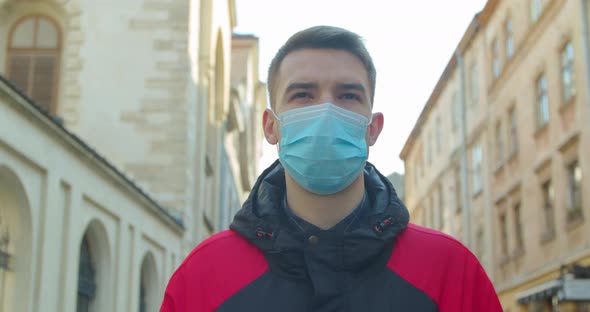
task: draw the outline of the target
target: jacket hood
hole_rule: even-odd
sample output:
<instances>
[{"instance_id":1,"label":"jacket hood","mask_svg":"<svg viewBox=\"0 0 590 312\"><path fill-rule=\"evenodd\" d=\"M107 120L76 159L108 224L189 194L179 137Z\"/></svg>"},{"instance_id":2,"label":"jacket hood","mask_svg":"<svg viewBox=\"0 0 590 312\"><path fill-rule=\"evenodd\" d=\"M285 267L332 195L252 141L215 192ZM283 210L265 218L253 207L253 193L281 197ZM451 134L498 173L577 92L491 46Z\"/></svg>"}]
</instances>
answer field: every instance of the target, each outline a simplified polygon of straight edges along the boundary
<instances>
[{"instance_id":1,"label":"jacket hood","mask_svg":"<svg viewBox=\"0 0 590 312\"><path fill-rule=\"evenodd\" d=\"M259 248L267 257L272 268L271 258L277 260L277 265L290 275L300 275L304 269L301 260L306 238L303 233L298 233L290 226L285 212L282 208L286 190L284 170L278 159L260 175L249 196L234 218L230 228ZM343 233L330 233L330 230L323 231L327 242L332 244L334 248L327 257L336 257L325 261L332 261L337 268L352 271L360 270L386 249L393 244L394 238L408 225L409 217L408 210L398 197L390 181L385 177L371 164L367 162L364 169L364 174L366 194L369 201L368 209L364 209L360 216L360 226Z\"/></svg>"}]
</instances>

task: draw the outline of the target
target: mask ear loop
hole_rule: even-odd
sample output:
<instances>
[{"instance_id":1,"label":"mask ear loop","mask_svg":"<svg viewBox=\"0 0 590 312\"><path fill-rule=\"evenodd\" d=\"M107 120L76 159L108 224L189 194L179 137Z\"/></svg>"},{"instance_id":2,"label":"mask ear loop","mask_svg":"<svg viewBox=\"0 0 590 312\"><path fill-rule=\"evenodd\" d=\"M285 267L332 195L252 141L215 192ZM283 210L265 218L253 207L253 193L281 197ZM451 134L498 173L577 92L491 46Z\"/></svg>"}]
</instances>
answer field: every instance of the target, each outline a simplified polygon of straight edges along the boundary
<instances>
[{"instance_id":1,"label":"mask ear loop","mask_svg":"<svg viewBox=\"0 0 590 312\"><path fill-rule=\"evenodd\" d=\"M269 110L273 116L274 116L276 120L280 122L280 119L275 113L272 109L269 109Z\"/></svg>"},{"instance_id":2,"label":"mask ear loop","mask_svg":"<svg viewBox=\"0 0 590 312\"><path fill-rule=\"evenodd\" d=\"M275 113L272 109L269 109L269 110L273 116L280 125L280 119ZM277 151L278 154L280 151L280 141L278 141L276 145Z\"/></svg>"}]
</instances>

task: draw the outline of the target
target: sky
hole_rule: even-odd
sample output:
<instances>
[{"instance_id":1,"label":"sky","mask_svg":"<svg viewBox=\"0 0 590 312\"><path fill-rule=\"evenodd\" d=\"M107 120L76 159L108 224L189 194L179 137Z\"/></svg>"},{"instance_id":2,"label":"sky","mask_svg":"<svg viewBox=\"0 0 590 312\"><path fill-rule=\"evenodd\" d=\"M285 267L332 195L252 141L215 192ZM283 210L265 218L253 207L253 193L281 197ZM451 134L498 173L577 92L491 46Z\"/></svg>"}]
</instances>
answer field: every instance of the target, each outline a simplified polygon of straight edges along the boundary
<instances>
[{"instance_id":1,"label":"sky","mask_svg":"<svg viewBox=\"0 0 590 312\"><path fill-rule=\"evenodd\" d=\"M266 83L266 73L271 60L278 49L295 32L315 25L330 25L349 29L363 37L377 69L377 81L373 111L384 113L384 128L377 142L369 151L369 161L374 164L381 173L388 175L394 172L404 173L404 166L399 155L435 85L472 19L485 5L486 0L360 0L236 0L237 23L234 33L256 35L259 39L259 50L260 80ZM277 148L263 141L263 156L260 162L261 171L277 159Z\"/></svg>"}]
</instances>

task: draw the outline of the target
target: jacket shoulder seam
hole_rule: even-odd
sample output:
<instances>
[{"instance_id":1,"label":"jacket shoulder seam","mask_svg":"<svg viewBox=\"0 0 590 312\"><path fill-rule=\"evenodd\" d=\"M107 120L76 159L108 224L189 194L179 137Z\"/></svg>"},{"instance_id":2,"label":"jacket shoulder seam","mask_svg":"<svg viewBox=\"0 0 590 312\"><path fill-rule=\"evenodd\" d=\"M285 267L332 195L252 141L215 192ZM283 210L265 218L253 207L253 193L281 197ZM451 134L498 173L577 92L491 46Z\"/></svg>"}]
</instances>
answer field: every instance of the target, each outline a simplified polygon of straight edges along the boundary
<instances>
[{"instance_id":1,"label":"jacket shoulder seam","mask_svg":"<svg viewBox=\"0 0 590 312\"><path fill-rule=\"evenodd\" d=\"M410 230L412 231L419 232L419 233L431 236L447 241L458 247L464 252L470 253L472 252L457 240L441 233L432 232L423 230L419 228L413 227L409 227L405 230Z\"/></svg>"},{"instance_id":2,"label":"jacket shoulder seam","mask_svg":"<svg viewBox=\"0 0 590 312\"><path fill-rule=\"evenodd\" d=\"M194 257L199 253L203 252L203 250L209 247L213 244L215 244L228 239L236 238L236 237L235 233L234 233L229 230L225 231L227 232L223 232L202 242L199 246L197 246L185 260L181 265L181 267L183 267Z\"/></svg>"}]
</instances>

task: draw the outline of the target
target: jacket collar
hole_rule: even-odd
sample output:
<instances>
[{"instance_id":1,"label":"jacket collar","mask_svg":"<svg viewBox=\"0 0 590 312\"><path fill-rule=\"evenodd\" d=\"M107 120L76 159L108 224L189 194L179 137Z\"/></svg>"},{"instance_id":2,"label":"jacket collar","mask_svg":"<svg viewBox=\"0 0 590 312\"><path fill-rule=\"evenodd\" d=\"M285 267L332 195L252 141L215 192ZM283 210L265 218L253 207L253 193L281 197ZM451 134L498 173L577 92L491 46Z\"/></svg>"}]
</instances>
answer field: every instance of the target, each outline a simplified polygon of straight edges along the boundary
<instances>
[{"instance_id":1,"label":"jacket collar","mask_svg":"<svg viewBox=\"0 0 590 312\"><path fill-rule=\"evenodd\" d=\"M363 270L383 254L384 250L391 247L394 239L407 225L409 218L408 210L399 199L391 183L368 161L364 169L366 195L364 207L360 207L358 225L344 231L340 231L342 222L330 230L317 232L322 244L330 251L322 255L322 262L329 263L334 270L356 272ZM310 233L305 233L295 226L284 208L285 188L285 179L284 170L280 163L277 161L260 175L249 196L229 227L258 247L266 255L270 268L278 272L293 277L303 277L306 273L303 255ZM343 222L350 222L347 217Z\"/></svg>"}]
</instances>

